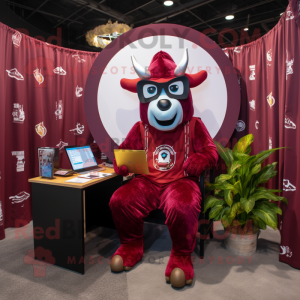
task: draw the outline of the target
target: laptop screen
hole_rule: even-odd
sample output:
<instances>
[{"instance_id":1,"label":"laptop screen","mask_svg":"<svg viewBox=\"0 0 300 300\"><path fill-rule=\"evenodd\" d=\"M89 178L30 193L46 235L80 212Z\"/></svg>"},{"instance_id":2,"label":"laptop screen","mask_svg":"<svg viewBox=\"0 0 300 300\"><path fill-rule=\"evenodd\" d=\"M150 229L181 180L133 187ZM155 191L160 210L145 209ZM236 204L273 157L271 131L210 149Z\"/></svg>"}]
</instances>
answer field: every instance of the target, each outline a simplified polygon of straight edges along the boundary
<instances>
[{"instance_id":1,"label":"laptop screen","mask_svg":"<svg viewBox=\"0 0 300 300\"><path fill-rule=\"evenodd\" d=\"M78 170L97 166L97 163L94 156L90 146L80 146L82 147L78 147L66 148L66 151L72 166L72 168L74 171Z\"/></svg>"}]
</instances>

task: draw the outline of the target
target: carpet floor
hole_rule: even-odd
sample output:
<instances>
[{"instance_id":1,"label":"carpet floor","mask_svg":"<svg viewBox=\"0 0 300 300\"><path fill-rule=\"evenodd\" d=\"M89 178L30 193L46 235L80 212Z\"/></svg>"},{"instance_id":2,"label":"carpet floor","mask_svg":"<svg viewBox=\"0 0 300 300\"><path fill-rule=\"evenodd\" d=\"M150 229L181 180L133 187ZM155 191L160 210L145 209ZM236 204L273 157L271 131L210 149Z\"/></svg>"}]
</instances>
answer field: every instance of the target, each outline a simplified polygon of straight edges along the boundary
<instances>
[{"instance_id":1,"label":"carpet floor","mask_svg":"<svg viewBox=\"0 0 300 300\"><path fill-rule=\"evenodd\" d=\"M47 266L44 273L25 263L24 258L33 247L33 239L22 236L16 238L15 229L11 228L6 229L6 238L0 242L0 299L45 300L55 299L70 300L76 299L81 300L90 299L117 300L170 299L241 300L261 299L266 300L291 300L300 299L300 270L295 269L286 264L278 262L280 236L279 232L268 228L259 235L257 253L250 258L236 257L227 251L220 239L213 239L205 242L205 260L199 260L199 249L197 245L193 254L195 275L193 284L182 289L175 289L165 282L164 272L171 251L171 240L166 226L145 223L144 230L144 247L145 251L143 260L134 267L131 271L115 274L110 271L109 260L119 245L119 240L115 230L103 228L99 228L87 234L86 242L86 275L81 275L53 266ZM221 226L214 226L218 234L222 233ZM32 223L30 223L27 230L28 234L32 228Z\"/></svg>"}]
</instances>

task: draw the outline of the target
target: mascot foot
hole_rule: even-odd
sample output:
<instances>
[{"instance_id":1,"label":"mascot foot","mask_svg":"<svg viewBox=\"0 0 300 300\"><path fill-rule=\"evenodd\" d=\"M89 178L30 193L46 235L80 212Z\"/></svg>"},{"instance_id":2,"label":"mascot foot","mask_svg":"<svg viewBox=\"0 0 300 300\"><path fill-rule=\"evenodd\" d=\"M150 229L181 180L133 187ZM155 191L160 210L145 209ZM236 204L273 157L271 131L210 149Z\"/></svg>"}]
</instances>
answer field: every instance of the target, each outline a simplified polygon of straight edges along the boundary
<instances>
[{"instance_id":1,"label":"mascot foot","mask_svg":"<svg viewBox=\"0 0 300 300\"><path fill-rule=\"evenodd\" d=\"M177 252L172 249L169 261L165 273L167 283L168 281L174 287L180 288L186 286L184 285L188 285L192 284L194 275L193 266L191 259L191 255L187 255L183 254Z\"/></svg>"},{"instance_id":2,"label":"mascot foot","mask_svg":"<svg viewBox=\"0 0 300 300\"><path fill-rule=\"evenodd\" d=\"M139 241L131 244L122 244L116 252L112 258L110 265L111 269L111 271L116 272L122 272L123 270L127 271L131 270L136 263L142 259L143 255L143 241Z\"/></svg>"},{"instance_id":3,"label":"mascot foot","mask_svg":"<svg viewBox=\"0 0 300 300\"><path fill-rule=\"evenodd\" d=\"M112 259L110 264L111 270L111 271L115 272L119 272L124 271L122 270L128 271L132 269L132 267L123 266L123 260L121 256L119 255L115 255Z\"/></svg>"},{"instance_id":4,"label":"mascot foot","mask_svg":"<svg viewBox=\"0 0 300 300\"><path fill-rule=\"evenodd\" d=\"M186 285L191 285L193 281L193 279L186 280L185 277L185 275L182 269L178 268L176 268L171 272L171 276L170 277L166 277L166 282L171 283L172 286L177 288L181 288L185 286Z\"/></svg>"}]
</instances>

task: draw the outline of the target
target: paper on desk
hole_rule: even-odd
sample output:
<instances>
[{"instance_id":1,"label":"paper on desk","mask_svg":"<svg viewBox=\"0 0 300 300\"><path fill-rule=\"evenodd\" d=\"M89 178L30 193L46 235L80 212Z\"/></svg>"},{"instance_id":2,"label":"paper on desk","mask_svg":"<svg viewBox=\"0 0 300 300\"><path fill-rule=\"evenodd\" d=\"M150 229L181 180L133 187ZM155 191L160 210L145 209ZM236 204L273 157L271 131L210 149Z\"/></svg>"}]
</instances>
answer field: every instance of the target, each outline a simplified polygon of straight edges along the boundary
<instances>
[{"instance_id":1,"label":"paper on desk","mask_svg":"<svg viewBox=\"0 0 300 300\"><path fill-rule=\"evenodd\" d=\"M65 182L74 183L85 183L94 179L77 178L79 177L75 178L65 181Z\"/></svg>"},{"instance_id":2,"label":"paper on desk","mask_svg":"<svg viewBox=\"0 0 300 300\"><path fill-rule=\"evenodd\" d=\"M109 176L113 175L111 174L113 173L108 173L96 172L93 172L89 173L77 176L80 178L89 178L94 179L101 178Z\"/></svg>"}]
</instances>

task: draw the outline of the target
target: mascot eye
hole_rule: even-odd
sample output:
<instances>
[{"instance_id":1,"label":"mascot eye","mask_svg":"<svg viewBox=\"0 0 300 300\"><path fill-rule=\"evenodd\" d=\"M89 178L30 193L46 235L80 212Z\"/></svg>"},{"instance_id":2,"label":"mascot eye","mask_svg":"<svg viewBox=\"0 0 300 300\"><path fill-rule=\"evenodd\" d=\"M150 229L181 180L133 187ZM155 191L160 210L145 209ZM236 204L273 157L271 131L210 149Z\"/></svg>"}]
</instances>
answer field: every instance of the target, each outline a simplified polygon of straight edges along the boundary
<instances>
[{"instance_id":1,"label":"mascot eye","mask_svg":"<svg viewBox=\"0 0 300 300\"><path fill-rule=\"evenodd\" d=\"M176 81L178 82L173 82L173 83L169 85L169 91L171 94L178 95L182 95L184 91L184 86L182 81Z\"/></svg>"},{"instance_id":2,"label":"mascot eye","mask_svg":"<svg viewBox=\"0 0 300 300\"><path fill-rule=\"evenodd\" d=\"M150 98L156 95L157 93L157 87L154 85L147 84L143 86L143 94L145 98Z\"/></svg>"}]
</instances>

